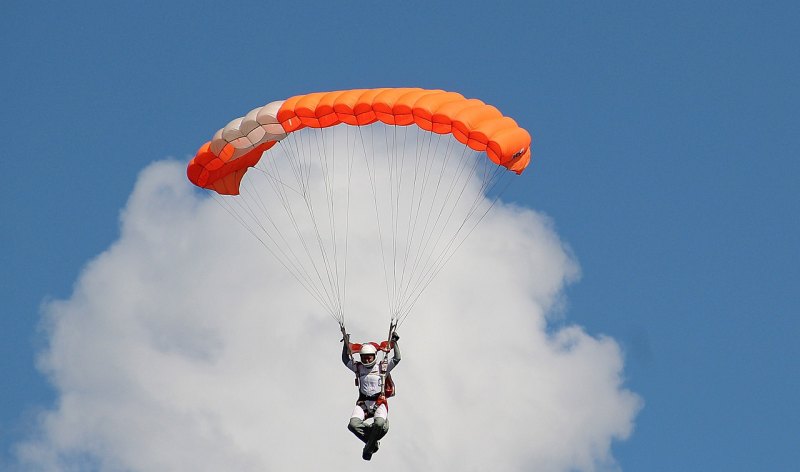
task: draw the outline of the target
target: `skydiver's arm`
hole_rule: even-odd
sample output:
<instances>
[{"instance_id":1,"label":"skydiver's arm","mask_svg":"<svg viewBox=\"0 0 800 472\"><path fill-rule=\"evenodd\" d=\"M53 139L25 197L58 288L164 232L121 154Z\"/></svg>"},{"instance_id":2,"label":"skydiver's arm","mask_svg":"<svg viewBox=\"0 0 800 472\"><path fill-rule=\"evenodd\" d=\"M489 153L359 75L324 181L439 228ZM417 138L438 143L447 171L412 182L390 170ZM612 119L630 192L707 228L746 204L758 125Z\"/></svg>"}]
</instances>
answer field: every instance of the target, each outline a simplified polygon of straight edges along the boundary
<instances>
[{"instance_id":1,"label":"skydiver's arm","mask_svg":"<svg viewBox=\"0 0 800 472\"><path fill-rule=\"evenodd\" d=\"M394 350L394 356L393 358L396 364L401 360L401 354L399 348L398 342L400 337L397 333L398 332L393 332L391 336L391 343L392 347Z\"/></svg>"},{"instance_id":2,"label":"skydiver's arm","mask_svg":"<svg viewBox=\"0 0 800 472\"><path fill-rule=\"evenodd\" d=\"M400 362L401 358L399 347L396 341L392 342L392 346L394 353L393 357L389 359L387 367L387 372L392 371L396 365Z\"/></svg>"},{"instance_id":3,"label":"skydiver's arm","mask_svg":"<svg viewBox=\"0 0 800 472\"><path fill-rule=\"evenodd\" d=\"M401 359L401 354L399 348L398 342L394 341L392 344L393 349L394 353L392 360L395 365L399 363Z\"/></svg>"},{"instance_id":4,"label":"skydiver's arm","mask_svg":"<svg viewBox=\"0 0 800 472\"><path fill-rule=\"evenodd\" d=\"M358 368L356 363L352 356L351 346L350 341L350 335L344 332L344 328L342 328L343 334L343 338L342 361L347 368L353 372L358 373Z\"/></svg>"},{"instance_id":5,"label":"skydiver's arm","mask_svg":"<svg viewBox=\"0 0 800 472\"><path fill-rule=\"evenodd\" d=\"M342 358L342 362L350 369L352 369L350 364L354 363L353 362L350 345L350 335L346 331L346 329L343 323L340 323L340 327L342 335L341 343L343 343Z\"/></svg>"},{"instance_id":6,"label":"skydiver's arm","mask_svg":"<svg viewBox=\"0 0 800 472\"><path fill-rule=\"evenodd\" d=\"M352 363L352 359L350 350L349 335L345 335L343 339L342 360L343 363L350 368L350 363Z\"/></svg>"}]
</instances>

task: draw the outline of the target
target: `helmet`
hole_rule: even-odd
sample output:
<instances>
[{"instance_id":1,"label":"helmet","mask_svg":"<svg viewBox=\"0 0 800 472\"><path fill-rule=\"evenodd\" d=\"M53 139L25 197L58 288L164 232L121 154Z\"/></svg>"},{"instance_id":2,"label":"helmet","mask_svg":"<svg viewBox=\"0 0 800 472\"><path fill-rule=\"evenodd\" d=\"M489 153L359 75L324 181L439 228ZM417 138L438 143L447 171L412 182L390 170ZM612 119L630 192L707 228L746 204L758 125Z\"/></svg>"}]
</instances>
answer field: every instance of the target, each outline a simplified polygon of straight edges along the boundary
<instances>
[{"instance_id":1,"label":"helmet","mask_svg":"<svg viewBox=\"0 0 800 472\"><path fill-rule=\"evenodd\" d=\"M366 367L371 367L375 365L376 359L377 350L374 345L369 343L365 343L361 348L359 352L361 359L361 363ZM364 361L365 356L373 356L369 362Z\"/></svg>"}]
</instances>

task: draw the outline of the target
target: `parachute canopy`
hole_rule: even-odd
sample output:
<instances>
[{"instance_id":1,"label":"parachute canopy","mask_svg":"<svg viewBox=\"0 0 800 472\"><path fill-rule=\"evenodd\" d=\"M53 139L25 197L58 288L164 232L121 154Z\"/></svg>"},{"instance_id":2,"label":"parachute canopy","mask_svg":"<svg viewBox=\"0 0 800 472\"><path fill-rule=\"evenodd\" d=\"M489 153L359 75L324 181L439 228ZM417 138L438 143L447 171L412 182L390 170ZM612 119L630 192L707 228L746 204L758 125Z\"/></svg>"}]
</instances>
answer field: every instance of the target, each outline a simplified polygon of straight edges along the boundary
<instances>
[{"instance_id":1,"label":"parachute canopy","mask_svg":"<svg viewBox=\"0 0 800 472\"><path fill-rule=\"evenodd\" d=\"M466 99L459 93L413 88L377 88L315 93L295 96L283 101L272 102L232 121L214 135L213 139L202 146L187 168L188 177L195 185L213 190L222 195L238 195L241 180L247 170L258 162L262 154L291 133L306 127L325 128L341 124L364 126L379 121L388 125L407 126L414 124L422 129L439 134L451 134L460 142L477 151L484 151L493 162L519 174L525 169L530 160L531 135L510 118L504 116L494 107L476 99Z\"/></svg>"},{"instance_id":2,"label":"parachute canopy","mask_svg":"<svg viewBox=\"0 0 800 472\"><path fill-rule=\"evenodd\" d=\"M256 238L333 318L343 325L346 299L359 306L360 312L378 312L370 296L349 297L348 284L358 283L358 296L377 292L384 285L390 320L395 325L405 319L420 296L494 204L512 175L520 174L530 162L530 134L494 107L454 92L413 88L381 88L348 90L300 95L257 108L229 123L203 145L188 165L187 175L195 185L212 190L213 198Z\"/></svg>"}]
</instances>

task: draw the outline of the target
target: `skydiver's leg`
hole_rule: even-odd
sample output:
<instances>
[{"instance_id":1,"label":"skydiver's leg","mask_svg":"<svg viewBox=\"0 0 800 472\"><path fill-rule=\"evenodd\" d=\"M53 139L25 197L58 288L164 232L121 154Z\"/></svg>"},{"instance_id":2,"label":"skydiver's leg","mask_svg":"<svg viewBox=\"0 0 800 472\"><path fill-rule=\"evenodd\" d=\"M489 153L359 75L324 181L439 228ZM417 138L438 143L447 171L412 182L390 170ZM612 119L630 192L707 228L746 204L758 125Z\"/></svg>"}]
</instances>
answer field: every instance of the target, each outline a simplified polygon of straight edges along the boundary
<instances>
[{"instance_id":1,"label":"skydiver's leg","mask_svg":"<svg viewBox=\"0 0 800 472\"><path fill-rule=\"evenodd\" d=\"M375 412L373 423L369 430L365 447L365 450L369 449L373 453L377 451L379 447L379 440L385 436L388 432L389 427L388 420L388 410L385 405L380 405Z\"/></svg>"},{"instance_id":2,"label":"skydiver's leg","mask_svg":"<svg viewBox=\"0 0 800 472\"><path fill-rule=\"evenodd\" d=\"M364 420L355 417L351 417L347 428L361 440L366 443L367 441L367 435L370 427L364 424Z\"/></svg>"},{"instance_id":3,"label":"skydiver's leg","mask_svg":"<svg viewBox=\"0 0 800 472\"><path fill-rule=\"evenodd\" d=\"M385 418L375 417L374 422L370 430L370 435L369 440L374 443L376 443L388 433L389 426L388 422Z\"/></svg>"},{"instance_id":4,"label":"skydiver's leg","mask_svg":"<svg viewBox=\"0 0 800 472\"><path fill-rule=\"evenodd\" d=\"M348 426L348 429L361 440L366 443L369 430L369 426L365 425L364 422L365 415L363 409L358 405L356 405L351 416Z\"/></svg>"}]
</instances>

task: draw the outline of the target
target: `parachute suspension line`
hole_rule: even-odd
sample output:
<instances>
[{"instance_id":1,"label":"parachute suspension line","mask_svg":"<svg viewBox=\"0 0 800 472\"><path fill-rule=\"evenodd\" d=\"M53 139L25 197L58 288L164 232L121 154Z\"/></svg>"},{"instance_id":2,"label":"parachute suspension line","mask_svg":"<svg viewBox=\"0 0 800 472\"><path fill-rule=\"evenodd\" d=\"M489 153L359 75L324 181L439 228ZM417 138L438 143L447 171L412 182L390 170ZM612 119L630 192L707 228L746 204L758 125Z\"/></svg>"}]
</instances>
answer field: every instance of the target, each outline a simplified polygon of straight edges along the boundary
<instances>
[{"instance_id":1,"label":"parachute suspension line","mask_svg":"<svg viewBox=\"0 0 800 472\"><path fill-rule=\"evenodd\" d=\"M303 246L306 256L320 283L317 287L315 284L310 283L311 286L316 288L321 287L325 293L325 297L328 301L329 310L334 313L336 312L336 305L331 295L324 284L305 240L302 235L297 219L292 209L291 202L284 188L273 184L272 187L275 194ZM303 184L302 179L302 169L299 164L294 162L291 152L286 152L286 159L293 171L293 173L298 180L298 184L302 189ZM271 163L276 174L281 175L275 159L269 159L265 161ZM302 268L302 272L310 282L310 271ZM295 255L300 268L305 267ZM273 223L274 228L278 231L278 225ZM291 245L286 242L287 247L291 249ZM302 196L302 192L298 192L298 196Z\"/></svg>"},{"instance_id":2,"label":"parachute suspension line","mask_svg":"<svg viewBox=\"0 0 800 472\"><path fill-rule=\"evenodd\" d=\"M310 162L312 150L311 136L306 133L306 137L308 150L307 153L308 159L307 168L308 168L306 184L302 196L309 214L310 220L313 226L317 242L317 246L325 269L325 274L328 281L328 287L332 290L333 286L333 282L331 278L331 273L326 251L323 243L319 229L318 222L314 209L313 202L309 193L309 181L312 168ZM316 155L321 159L319 152Z\"/></svg>"},{"instance_id":3,"label":"parachute suspension line","mask_svg":"<svg viewBox=\"0 0 800 472\"><path fill-rule=\"evenodd\" d=\"M416 253L415 259L411 269L412 274L415 272L416 268L425 255L425 251L431 236L436 228L435 220L433 228L430 225L432 215L436 206L437 200L443 179L446 172L447 164L450 158L452 149L452 141L448 141L446 145L444 156L439 172L431 199L430 208L427 209L425 222ZM433 170L433 164L430 169ZM434 154L437 152L435 149Z\"/></svg>"},{"instance_id":4,"label":"parachute suspension line","mask_svg":"<svg viewBox=\"0 0 800 472\"><path fill-rule=\"evenodd\" d=\"M403 133L403 138L402 151L400 154L399 173L396 209L395 233L396 237L400 237L399 224L401 216L400 196L403 191L403 178L405 174L405 166L408 132L408 126L402 127ZM398 283L397 275L397 271L395 271L396 294L395 307L396 313L399 313L400 307L399 303L400 297L400 291L401 283ZM398 262L398 256L396 248L394 255L396 266ZM408 244L407 239L404 243Z\"/></svg>"},{"instance_id":5,"label":"parachute suspension line","mask_svg":"<svg viewBox=\"0 0 800 472\"><path fill-rule=\"evenodd\" d=\"M440 242L447 226L456 208L458 202L463 194L463 188L453 205L442 226L442 230L438 232L434 231L430 234L438 234L431 247L431 257L424 262L421 269L417 273L419 274L412 288L410 280L404 293L407 297L406 300L419 290L421 292L429 284L425 282L431 272L435 270L440 261L445 258L452 242L457 237L458 232L469 219L472 212L467 212L461 225L448 242L442 249L440 246ZM454 185L450 187L445 202L437 215L435 229L441 219L441 215L445 208L446 202L450 199ZM465 187L469 181L470 176L464 182ZM430 243L430 238L426 243ZM452 184L455 184L455 179Z\"/></svg>"},{"instance_id":6,"label":"parachute suspension line","mask_svg":"<svg viewBox=\"0 0 800 472\"><path fill-rule=\"evenodd\" d=\"M310 265L319 281L319 285L325 293L325 297L329 302L330 310L335 314L334 318L338 320L341 312L340 306L331 290L329 271L326 275L329 283L325 283L320 272L318 265L315 261L308 243L304 237L296 216L293 211L291 203L284 192L277 192L281 203L303 248ZM308 187L311 170L309 161L303 159L305 146L301 139L295 139L294 134L290 134L289 145L283 145L284 140L279 142L286 155L286 160L296 180L300 190L299 195L309 208L309 198ZM312 208L310 212L312 223L315 222Z\"/></svg>"},{"instance_id":7,"label":"parachute suspension line","mask_svg":"<svg viewBox=\"0 0 800 472\"><path fill-rule=\"evenodd\" d=\"M313 284L306 284L302 278L282 259L277 254L259 235L227 202L223 203L223 198L217 195L211 198L222 208L237 221L260 242L265 249L272 254L275 258L312 296L316 300L320 303L320 304L332 318L336 319L335 315L314 290L312 290ZM277 246L270 234L266 233L269 239Z\"/></svg>"},{"instance_id":8,"label":"parachute suspension line","mask_svg":"<svg viewBox=\"0 0 800 472\"><path fill-rule=\"evenodd\" d=\"M398 277L398 245L400 213L400 203L402 191L402 186L405 151L405 133L402 149L400 149L397 128L397 124L392 127L393 134L392 137L391 153L392 159L390 169L392 172L390 184L394 190L390 203L392 207L391 213L392 219L392 244L393 278L392 282L393 290L391 313L392 317L396 316L398 309L399 290ZM407 127L403 127L403 131L407 133Z\"/></svg>"},{"instance_id":9,"label":"parachute suspension line","mask_svg":"<svg viewBox=\"0 0 800 472\"><path fill-rule=\"evenodd\" d=\"M380 219L381 214L377 194L377 177L378 167L376 161L376 155L377 149L375 143L376 128L374 125L370 127L370 156L372 160L371 173L372 184L371 187L375 204L376 216L376 220L378 224L379 236L379 247L381 254L383 265L387 299L387 306L391 314L391 292L388 271L388 265L386 261L386 257L383 232L383 226ZM385 128L383 128L385 133Z\"/></svg>"},{"instance_id":10,"label":"parachute suspension line","mask_svg":"<svg viewBox=\"0 0 800 472\"><path fill-rule=\"evenodd\" d=\"M430 208L427 209L425 221L412 265L410 271L412 275L408 283L414 278L414 274L417 274L417 268L426 256L426 251L428 247L428 243L436 227L436 222L434 222L434 226L430 227L431 217L436 207L437 197L438 196L451 154L452 148L452 141L448 141L445 152L445 156L438 171L438 176L431 201ZM437 150L438 146L440 141L437 141ZM430 228L430 234L427 230Z\"/></svg>"},{"instance_id":11,"label":"parachute suspension line","mask_svg":"<svg viewBox=\"0 0 800 472\"><path fill-rule=\"evenodd\" d=\"M368 206L366 192L371 192L389 317L393 327L403 323L425 291L496 203L510 181L496 194L506 170L450 136L406 126L376 124L356 127L306 128L288 134L270 154L265 154L242 184L243 195L214 199L259 241L340 326L344 326L348 286L349 235L351 219L369 216L360 212L350 215L352 195ZM369 185L359 185L358 176L369 179Z\"/></svg>"},{"instance_id":12,"label":"parachute suspension line","mask_svg":"<svg viewBox=\"0 0 800 472\"><path fill-rule=\"evenodd\" d=\"M458 242L440 262L433 273L431 273L423 287L414 298L408 304L406 311L401 315L399 324L403 323L420 297L422 293L449 261L474 230L491 210L502 195L511 183L511 179L505 179L505 183L492 199L490 203L480 216ZM487 170L490 164L485 163L484 168L484 178L479 192L477 193L470 210L469 215L460 226L458 230L452 239L454 240L465 226L467 222L477 209L478 205L484 196L488 197L490 192L495 189L502 179L500 177L507 172L503 167L497 167L490 171Z\"/></svg>"},{"instance_id":13,"label":"parachute suspension line","mask_svg":"<svg viewBox=\"0 0 800 472\"><path fill-rule=\"evenodd\" d=\"M303 154L300 150L298 141L294 135L288 135L287 138L278 142L283 149L287 157L287 161L298 185L299 192L302 197L303 186L305 181L302 175L302 167L299 162L300 159ZM296 158L298 162L294 162Z\"/></svg>"},{"instance_id":14,"label":"parachute suspension line","mask_svg":"<svg viewBox=\"0 0 800 472\"><path fill-rule=\"evenodd\" d=\"M492 202L492 203L464 236L436 270L430 277L414 298L408 304L407 309L400 317L399 325L403 323L426 288L435 278L464 242L493 207L499 198L499 194ZM508 181L504 188L507 188L511 181Z\"/></svg>"},{"instance_id":15,"label":"parachute suspension line","mask_svg":"<svg viewBox=\"0 0 800 472\"><path fill-rule=\"evenodd\" d=\"M412 245L416 231L423 200L433 165L433 159L430 158L432 148L431 143L433 135L433 131L428 131L427 152L423 164L424 166L419 198L414 206L412 194L412 207L416 208L412 219L411 215L409 220L413 220L410 236L408 238L407 250L404 263L404 273L401 279L401 284L405 277L406 267L408 267L408 256L411 252ZM419 162L415 168L415 181L419 172ZM436 149L437 148L442 136L437 134L437 138ZM419 149L418 154L421 156L423 150ZM411 270L408 274L411 275Z\"/></svg>"},{"instance_id":16,"label":"parachute suspension line","mask_svg":"<svg viewBox=\"0 0 800 472\"><path fill-rule=\"evenodd\" d=\"M409 271L408 257L414 245L423 201L424 200L434 165L434 159L430 158L431 153L438 149L441 142L442 136L438 134L435 147L431 143L434 132L428 132L426 136L427 140L423 139L422 146L417 149L417 157L414 170L415 176L415 182L411 200L409 204L409 220L411 223L408 232L410 235L406 241L406 253L404 256L400 287L404 284L406 274L413 275L413 269ZM415 202L416 181L420 177L419 165L422 161L423 169L419 195ZM398 305L398 309L393 318L396 321L402 309L402 305ZM422 154L427 146L427 150L425 159L421 159ZM429 220L429 216L431 212L430 208L427 212L426 224ZM418 251L413 259L416 260L421 256ZM423 228L423 235L427 232L427 228ZM416 249L420 248L419 242ZM423 238L419 238L420 243Z\"/></svg>"},{"instance_id":17,"label":"parachute suspension line","mask_svg":"<svg viewBox=\"0 0 800 472\"><path fill-rule=\"evenodd\" d=\"M411 195L406 236L406 243L405 252L403 257L402 270L399 286L400 286L402 296L402 287L404 287L408 264L408 259L412 245L414 235L416 231L418 218L430 168L427 164L431 161L429 157L430 151L430 145L433 133L429 130L420 143L420 133L416 133L416 139L414 167L414 176ZM418 200L416 192L417 188L417 182L420 175L420 163L425 141L425 137L427 137L428 151L428 155L424 161L423 177ZM402 309L402 303L398 306Z\"/></svg>"},{"instance_id":18,"label":"parachute suspension line","mask_svg":"<svg viewBox=\"0 0 800 472\"><path fill-rule=\"evenodd\" d=\"M330 289L337 302L337 309L340 314L342 310L342 303L338 286L338 268L331 270L331 258L324 244L319 226L319 221L315 212L312 199L310 195L306 193L304 199L310 215L318 245L323 262ZM319 129L314 129L314 139L317 151L316 154L317 158L320 162L320 169L325 189L325 195L326 201L330 200L329 193L329 180L326 154L323 141L322 150L320 150L320 146ZM326 202L326 209L328 209L329 223L331 225L329 207L330 203ZM309 144L309 152L313 152L311 149L311 137L310 134L308 138ZM335 237L333 243L335 249Z\"/></svg>"},{"instance_id":19,"label":"parachute suspension line","mask_svg":"<svg viewBox=\"0 0 800 472\"><path fill-rule=\"evenodd\" d=\"M346 201L345 222L344 264L343 273L343 283L342 294L343 300L346 300L347 286L346 282L347 278L348 244L349 235L350 207L350 189L352 178L352 172L355 150L355 140L353 140L352 153L350 149L350 128L349 126L345 128L346 130L346 147L348 160L347 169ZM344 324L345 316L343 310L341 326L344 330Z\"/></svg>"},{"instance_id":20,"label":"parachute suspension line","mask_svg":"<svg viewBox=\"0 0 800 472\"><path fill-rule=\"evenodd\" d=\"M407 265L412 235L412 217L413 213L417 187L417 180L419 168L420 154L420 133L415 133L415 145L414 174L412 184L411 196L408 207L408 218L406 223L405 248L401 265L401 273L399 285L401 288L406 275L406 265Z\"/></svg>"},{"instance_id":21,"label":"parachute suspension line","mask_svg":"<svg viewBox=\"0 0 800 472\"><path fill-rule=\"evenodd\" d=\"M459 195L453 203L449 213L441 228L442 230L437 232L436 229L441 219L442 214L451 198L453 194L453 190L465 168L469 160L464 157L466 149L466 145L460 156L459 169L456 175L452 180L447 192L444 200L435 220L433 229L429 235L438 234L431 249L431 253L434 261L437 253L436 249L439 247L439 243L454 212L466 186L471 178L477 165L481 161L474 159L475 163L470 174L464 181L464 185ZM419 280L422 280L425 273L431 261L431 258L423 264ZM425 247L430 243L430 236ZM469 219L469 214L465 217Z\"/></svg>"},{"instance_id":22,"label":"parachute suspension line","mask_svg":"<svg viewBox=\"0 0 800 472\"><path fill-rule=\"evenodd\" d=\"M397 217L400 188L401 175L399 175L397 167L398 158L397 131L397 125L392 125L392 143L390 148L387 147L387 155L391 161L389 164L389 183L391 191L390 194L390 204L392 246L392 287L393 291L392 296L392 305L390 309L391 316L394 317L396 313L397 281L397 260L396 256L397 248Z\"/></svg>"},{"instance_id":23,"label":"parachute suspension line","mask_svg":"<svg viewBox=\"0 0 800 472\"><path fill-rule=\"evenodd\" d=\"M323 281L317 265L314 261L311 250L303 236L296 217L292 210L292 206L290 201L284 192L276 191L283 208L293 227L304 250L307 259L319 281L319 285L324 291L331 310L334 314L336 305L332 297ZM304 189L304 181L302 163L299 159L296 163L291 152L286 153L287 160L296 178L301 189L299 196L303 199Z\"/></svg>"},{"instance_id":24,"label":"parachute suspension line","mask_svg":"<svg viewBox=\"0 0 800 472\"><path fill-rule=\"evenodd\" d=\"M419 137L419 133L415 133L414 159L413 176L410 198L403 198L403 201L408 201L408 209L409 221L406 225L406 238L404 241L404 249L401 254L395 253L395 258L400 267L400 274L399 281L395 273L396 292L394 318L398 316L402 308L401 302L402 288L406 273L406 266L408 258L408 249L410 245L410 241L408 236L410 232L410 219L413 207L416 190L416 186L419 158L418 147ZM409 128L407 126L403 128L403 141L399 172L397 208L396 216L395 231L398 238L401 234L399 225L402 213L401 202L399 195L403 193L408 194L408 190L403 191L403 183L406 173L406 155L410 153L408 143L408 132ZM406 179L406 187L408 187L407 178Z\"/></svg>"},{"instance_id":25,"label":"parachute suspension line","mask_svg":"<svg viewBox=\"0 0 800 472\"><path fill-rule=\"evenodd\" d=\"M273 185L272 188L278 200L292 223L292 225L299 237L301 237L297 221L291 209L290 199L283 188ZM277 175L281 174L274 159L269 159L267 162L272 164L274 171ZM306 255L313 267L313 261L310 257L310 253L306 250ZM287 153L287 161L292 158ZM279 233L278 225L273 225L276 229ZM286 242L287 246L291 251L291 246ZM302 263L298 260L298 264L302 267ZM295 192L300 196L303 195L299 192Z\"/></svg>"},{"instance_id":26,"label":"parachute suspension line","mask_svg":"<svg viewBox=\"0 0 800 472\"><path fill-rule=\"evenodd\" d=\"M399 305L400 295L399 287L402 287L402 281L405 275L405 264L407 257L409 241L408 237L410 222L406 224L406 238L402 241L405 243L398 253L398 244L395 244L393 254L395 269L394 277L395 293L395 297L393 302L392 319L396 317L402 307ZM402 150L400 157L399 167L397 171L398 179L398 184L397 197L395 203L395 210L394 233L396 241L401 236L400 223L403 216L401 205L401 196L403 193L403 179L406 172L406 160L408 141L408 126L403 126L403 139ZM415 188L412 188L410 200L408 204L410 217L410 209L413 208L413 201L415 194ZM398 266L400 271L400 275L398 279ZM395 134L396 136L397 130L395 125ZM416 175L413 181L416 182ZM402 200L408 200L406 197Z\"/></svg>"},{"instance_id":27,"label":"parachute suspension line","mask_svg":"<svg viewBox=\"0 0 800 472\"><path fill-rule=\"evenodd\" d=\"M392 319L396 320L403 308L402 303L402 291L408 266L407 261L407 256L413 244L412 238L407 238L406 242L406 253L403 257L403 264L399 283L396 276L393 282L395 293L393 301L392 315ZM407 136L407 130L404 135L403 152L402 160L399 163L401 169L395 173L400 174L398 178L398 201L392 202L396 207L394 226L396 228L399 221L400 208L399 207L399 195L402 191L402 175L405 169L405 152ZM409 204L409 218L412 214L415 207L419 210L420 204L414 205L414 200L416 196L416 182L412 191L411 200ZM416 179L419 173L419 157L416 158L414 170ZM439 184L446 168L446 160L440 169ZM426 224L430 222L430 215L433 209L433 205L427 212ZM427 158L426 163L431 162L431 166L426 168L425 174L429 176L429 172L432 168L432 161ZM425 195L424 188L420 193L420 203ZM416 219L414 225L414 233L410 233L410 228L406 231L413 235L416 231ZM397 253L395 249L393 256L396 264L397 260ZM423 239L427 229L427 225L423 232ZM419 156L419 147L415 155ZM399 236L399 232L395 230L395 233ZM419 261L419 257L414 260ZM437 148L439 142L437 140ZM394 149L397 149L397 144ZM421 255L418 252L417 256ZM413 268L411 272L413 275Z\"/></svg>"},{"instance_id":28,"label":"parachute suspension line","mask_svg":"<svg viewBox=\"0 0 800 472\"><path fill-rule=\"evenodd\" d=\"M396 241L394 231L394 197L395 189L393 184L394 170L394 161L393 156L395 149L394 145L390 146L388 132L388 127L381 127L383 131L385 148L387 179L388 179L387 186L389 190L389 208L390 218L389 225L390 229L388 233L391 238L391 243L393 247ZM396 285L394 278L396 268L394 259L392 256L392 268L386 272L392 275L392 279L387 283L390 288L389 300L389 306L390 316L394 316L394 300ZM377 171L377 165L373 168ZM376 154L373 149L373 156Z\"/></svg>"},{"instance_id":29,"label":"parachute suspension line","mask_svg":"<svg viewBox=\"0 0 800 472\"><path fill-rule=\"evenodd\" d=\"M391 239L390 241L391 267L387 266L386 272L391 275L391 279L387 279L389 306L389 311L390 317L394 317L394 303L396 287L395 277L396 275L396 264L394 256L396 241L394 219L395 207L394 203L395 197L395 188L394 184L395 170L395 160L396 145L390 144L388 126L381 127L383 132L384 154L386 161L386 165L380 167L386 170L387 181L385 185L388 190L389 198L388 196L389 229L388 234ZM373 162L373 168L376 172L376 178L378 166ZM373 157L377 154L373 148ZM397 127L392 127L394 133ZM396 138L395 133L392 138ZM385 250L382 246L382 251Z\"/></svg>"},{"instance_id":30,"label":"parachute suspension line","mask_svg":"<svg viewBox=\"0 0 800 472\"><path fill-rule=\"evenodd\" d=\"M474 153L470 159L464 159L464 151L469 149L465 146L462 152L462 161L459 165L459 170L452 182L445 201L437 216L437 223L461 177L469 161L473 162L472 168L464 180L458 195L453 202L452 206L431 250L433 258L425 263L416 282L412 288L411 281L404 289L404 298L401 303L404 308L401 318L405 320L421 294L434 279L496 202L500 195L499 193L479 218L469 227L466 235L459 239L462 232L472 218L481 202L488 196L487 190L493 189L499 175L503 174L505 170L499 166L488 172L491 163L479 158L478 153ZM468 184L476 173L480 164L482 168L482 183L463 219L454 233L441 248L440 241L445 233L444 229L448 226ZM434 230L431 234L438 233Z\"/></svg>"},{"instance_id":31,"label":"parachute suspension line","mask_svg":"<svg viewBox=\"0 0 800 472\"><path fill-rule=\"evenodd\" d=\"M350 169L348 164L348 175L347 196L345 208L345 217L347 222L345 225L344 238L345 252L340 273L338 232L337 231L338 226L336 216L336 177L337 173L336 161L337 157L336 146L336 132L333 128L331 131L332 148L331 153L331 172L329 196L330 206L330 212L331 232L333 243L333 247L335 271L335 275L337 283L337 295L340 300L341 316L344 317L344 312L346 289L347 246L349 227L349 199ZM321 131L326 163L328 159L327 147L325 141L325 131Z\"/></svg>"},{"instance_id":32,"label":"parachute suspension line","mask_svg":"<svg viewBox=\"0 0 800 472\"><path fill-rule=\"evenodd\" d=\"M287 262L291 264L295 267L300 267L301 263L272 217L263 198L258 185L247 185L250 189L244 194L249 195L252 193L255 197L253 202L255 207L260 210L260 214L263 218L259 217L249 204L247 199L242 198L241 201L247 205L253 219L263 232L268 235ZM268 229L260 222L265 219L270 225L274 231L288 249L292 257L290 258L277 242ZM280 201L284 201L287 197L282 193L283 187L279 187L275 180L271 178L267 180ZM264 175L271 176L270 171L255 167ZM298 270L298 273L305 275L303 272ZM309 279L305 280L310 283Z\"/></svg>"},{"instance_id":33,"label":"parachute suspension line","mask_svg":"<svg viewBox=\"0 0 800 472\"><path fill-rule=\"evenodd\" d=\"M341 315L343 311L343 301L341 295L341 291L339 275L339 268L336 235L335 203L333 197L333 190L335 175L335 152L333 152L329 168L329 161L325 139L325 132L315 127L314 133L316 147L323 179L323 183L325 187L326 207L332 244L333 260L333 272L328 266L328 275L333 279L332 284L332 288L335 292L338 303L339 314ZM322 142L320 152L320 139ZM321 238L319 243L323 244Z\"/></svg>"},{"instance_id":34,"label":"parachute suspension line","mask_svg":"<svg viewBox=\"0 0 800 472\"><path fill-rule=\"evenodd\" d=\"M295 267L295 271L305 282L304 286L316 299L321 300L327 297L328 301L327 304L321 303L326 306L333 317L333 306L329 296L320 292L319 285L314 284L311 278L308 270L304 269L303 263L292 248L292 246L280 230L278 226L267 210L266 205L262 202L263 214L270 223L272 227L283 243L283 246L287 248L292 257L286 256L287 261ZM281 194L281 191L277 188L273 188L278 199L285 208L288 203L285 196ZM264 232L269 235L269 231L265 229ZM281 247L277 243L276 246Z\"/></svg>"},{"instance_id":35,"label":"parachute suspension line","mask_svg":"<svg viewBox=\"0 0 800 472\"><path fill-rule=\"evenodd\" d=\"M336 197L336 192L337 188L336 183L337 169L336 134L335 129L331 131L331 153L332 160L331 167L333 170L331 177L331 186L330 193L332 222L331 227L331 231L334 241L334 264L336 269L337 293L341 301L341 311L340 316L344 316L345 303L346 303L344 287L342 286L347 282L344 278L344 269L347 264L346 255L342 262L343 266L340 268L339 242L336 240L339 235L337 230ZM328 150L325 141L325 135L323 132L323 141L324 149ZM348 237L346 230L343 236L346 241ZM346 207L345 211L350 210Z\"/></svg>"},{"instance_id":36,"label":"parachute suspension line","mask_svg":"<svg viewBox=\"0 0 800 472\"><path fill-rule=\"evenodd\" d=\"M303 143L302 139L298 138L302 154L297 160L297 162L294 166L297 170L302 198L309 213L311 223L315 226L318 247L324 267L325 277L328 281L327 286L321 276L312 256L309 248L298 227L298 237L302 240L305 249L308 253L309 259L314 267L315 271L319 277L321 285L323 286L333 306L334 311L338 312L339 303L335 296L331 279L331 275L319 233L316 227L316 219L313 208L313 204L310 200L309 189L309 179L311 174L312 168L310 164L310 157L304 161L302 157L311 153L311 148L310 137L308 143ZM291 213L291 204L287 206ZM307 144L308 152L306 152L306 146ZM288 162L292 163L291 158Z\"/></svg>"},{"instance_id":37,"label":"parachute suspension line","mask_svg":"<svg viewBox=\"0 0 800 472\"><path fill-rule=\"evenodd\" d=\"M386 156L391 161L386 164L389 174L390 201L389 199L391 222L392 250L392 280L390 285L392 289L390 309L391 320L395 318L399 312L400 287L398 271L399 256L399 244L400 230L399 225L401 218L401 208L400 204L403 193L403 180L405 168L405 161L408 127L403 126L403 140L402 147L400 146L397 125L393 125L392 130L391 144L387 136L387 142Z\"/></svg>"},{"instance_id":38,"label":"parachute suspension line","mask_svg":"<svg viewBox=\"0 0 800 472\"><path fill-rule=\"evenodd\" d=\"M375 183L375 176L373 172L375 172L374 153L374 133L370 135L372 153L373 165L370 167L368 153L362 131L362 128L359 124L358 129L368 175L370 182L370 188L373 198L376 216L376 220L379 238L379 245L382 261L382 265L384 272L384 280L386 289L387 303L391 311L391 302L386 259L383 246L383 240L379 208Z\"/></svg>"},{"instance_id":39,"label":"parachute suspension line","mask_svg":"<svg viewBox=\"0 0 800 472\"><path fill-rule=\"evenodd\" d=\"M270 172L267 165L259 161L253 169L257 172L261 173L265 177L272 183L278 184L287 189L290 190L299 196L300 194L299 190L293 187L279 178L271 173Z\"/></svg>"}]
</instances>

